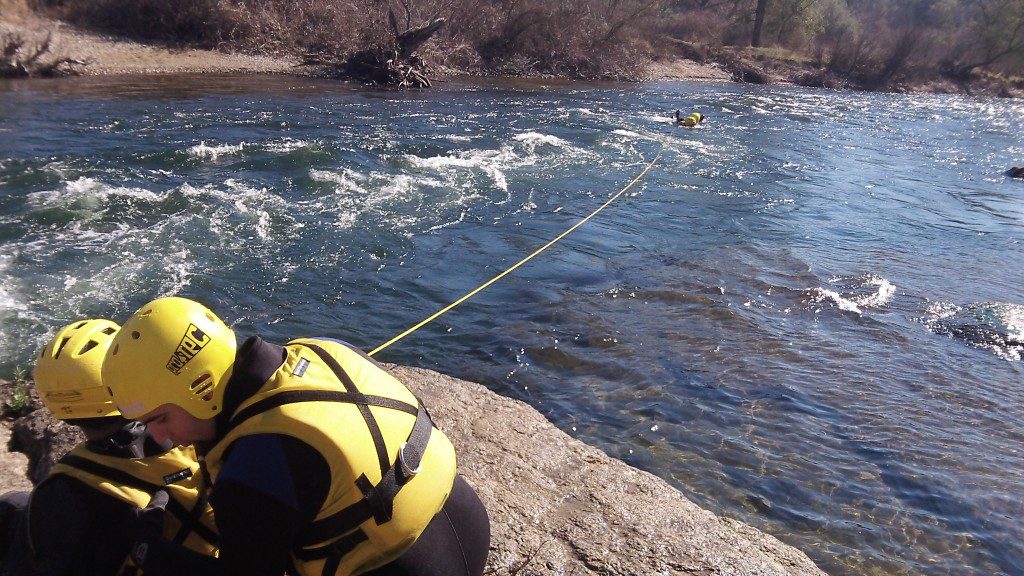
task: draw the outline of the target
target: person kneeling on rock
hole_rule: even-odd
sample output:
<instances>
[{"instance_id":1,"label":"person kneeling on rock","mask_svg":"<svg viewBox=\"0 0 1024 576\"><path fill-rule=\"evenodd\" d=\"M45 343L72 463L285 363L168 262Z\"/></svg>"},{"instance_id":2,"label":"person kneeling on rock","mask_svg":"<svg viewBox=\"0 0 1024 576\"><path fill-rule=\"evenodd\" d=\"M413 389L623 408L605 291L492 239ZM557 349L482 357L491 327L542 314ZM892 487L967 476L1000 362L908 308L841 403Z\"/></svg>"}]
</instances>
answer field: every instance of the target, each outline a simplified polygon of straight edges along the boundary
<instances>
[{"instance_id":1,"label":"person kneeling on rock","mask_svg":"<svg viewBox=\"0 0 1024 576\"><path fill-rule=\"evenodd\" d=\"M238 346L234 332L208 308L191 300L168 296L143 305L125 324L104 359L103 376L123 414L144 421L155 439L195 445L204 462L221 539L220 556L200 573L239 576L279 576L285 571L302 576L479 576L484 571L490 538L488 515L473 489L457 473L454 447L409 389L357 349L334 339L301 338L280 346L253 336ZM147 575L184 573L166 556L173 543L143 534L138 544L148 552L141 565Z\"/></svg>"},{"instance_id":2,"label":"person kneeling on rock","mask_svg":"<svg viewBox=\"0 0 1024 576\"><path fill-rule=\"evenodd\" d=\"M75 322L63 328L43 349L34 368L35 386L44 405L55 417L81 429L87 439L62 457L43 481L33 490L30 500L24 492L5 494L0 505L6 537L0 573L18 575L108 575L134 573L130 551L141 521L137 509L148 504L155 492L165 493L167 513L157 516L157 530L201 555L215 554L217 537L212 512L199 492L199 465L192 449L169 448L152 440L141 423L126 420L113 403L101 379L101 363L119 327L110 320L96 319Z\"/></svg>"}]
</instances>

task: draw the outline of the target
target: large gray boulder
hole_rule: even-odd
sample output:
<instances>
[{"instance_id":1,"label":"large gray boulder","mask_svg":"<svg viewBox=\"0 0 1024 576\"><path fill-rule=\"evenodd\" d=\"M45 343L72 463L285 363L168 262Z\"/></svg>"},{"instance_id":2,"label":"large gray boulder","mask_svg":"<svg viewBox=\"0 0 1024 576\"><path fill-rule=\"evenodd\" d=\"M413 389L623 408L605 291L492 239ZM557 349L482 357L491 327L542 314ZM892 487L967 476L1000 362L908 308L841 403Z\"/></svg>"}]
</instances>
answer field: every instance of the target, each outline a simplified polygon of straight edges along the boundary
<instances>
[{"instance_id":1,"label":"large gray boulder","mask_svg":"<svg viewBox=\"0 0 1024 576\"><path fill-rule=\"evenodd\" d=\"M669 576L686 575L815 576L824 574L802 552L736 520L719 517L697 506L660 478L627 465L565 434L527 404L498 395L482 386L424 369L386 366L422 399L439 427L450 437L457 449L459 469L479 494L491 517L492 541L487 573L500 576L567 575L634 576ZM37 482L57 458L80 439L73 429L52 419L46 410L36 410L16 421L11 445L30 455L30 477Z\"/></svg>"},{"instance_id":2,"label":"large gray boulder","mask_svg":"<svg viewBox=\"0 0 1024 576\"><path fill-rule=\"evenodd\" d=\"M456 445L460 471L477 490L489 512L492 526L492 547L489 565L497 574L546 575L760 575L824 575L802 552L741 522L717 516L697 506L660 478L632 467L568 436L525 403L495 394L482 386L424 369L393 367L391 372L419 395L435 420Z\"/></svg>"}]
</instances>

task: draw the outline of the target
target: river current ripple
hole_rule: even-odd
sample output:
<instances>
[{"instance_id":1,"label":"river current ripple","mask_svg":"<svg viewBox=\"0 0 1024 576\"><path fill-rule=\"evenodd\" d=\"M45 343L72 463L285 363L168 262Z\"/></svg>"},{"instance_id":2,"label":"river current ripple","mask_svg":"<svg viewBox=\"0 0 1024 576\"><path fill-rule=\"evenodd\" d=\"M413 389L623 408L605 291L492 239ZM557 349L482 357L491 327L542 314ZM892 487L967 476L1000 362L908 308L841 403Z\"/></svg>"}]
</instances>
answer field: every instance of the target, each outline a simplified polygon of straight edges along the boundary
<instances>
[{"instance_id":1,"label":"river current ripple","mask_svg":"<svg viewBox=\"0 0 1024 576\"><path fill-rule=\"evenodd\" d=\"M257 333L276 341L308 335L339 337L370 349L455 299L561 232L633 178L660 149L664 155L649 175L617 203L538 259L459 308L379 355L381 359L438 369L530 403L566 432L667 480L706 508L749 522L804 550L830 574L1024 574L1022 361L1024 281L1024 183L1003 177L1006 167L1024 162L1024 103L948 96L870 94L710 84L589 85L454 81L427 92L394 94L309 79L227 77L0 82L0 375L26 365L58 326L84 316L124 317L157 295L180 294L207 302L243 335ZM667 119L676 108L708 115L699 130L674 129ZM976 338L975 319L997 326L998 338Z\"/></svg>"}]
</instances>

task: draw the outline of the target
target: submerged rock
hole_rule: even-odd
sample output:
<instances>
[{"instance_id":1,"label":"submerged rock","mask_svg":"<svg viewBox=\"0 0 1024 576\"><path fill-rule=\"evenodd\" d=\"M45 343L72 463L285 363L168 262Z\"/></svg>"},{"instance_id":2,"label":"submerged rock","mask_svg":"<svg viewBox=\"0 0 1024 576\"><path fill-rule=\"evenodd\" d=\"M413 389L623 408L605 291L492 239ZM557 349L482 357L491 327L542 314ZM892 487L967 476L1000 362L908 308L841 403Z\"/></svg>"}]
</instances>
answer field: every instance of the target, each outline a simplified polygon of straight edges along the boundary
<instances>
[{"instance_id":1,"label":"submerged rock","mask_svg":"<svg viewBox=\"0 0 1024 576\"><path fill-rule=\"evenodd\" d=\"M1011 167L1005 174L1012 178L1024 178L1024 166L1020 166L1016 167Z\"/></svg>"},{"instance_id":2,"label":"submerged rock","mask_svg":"<svg viewBox=\"0 0 1024 576\"><path fill-rule=\"evenodd\" d=\"M718 516L697 506L660 478L627 465L565 434L527 404L492 393L483 386L422 369L391 366L387 368L423 399L438 426L450 437L457 449L460 473L472 484L487 507L491 522L492 540L487 573L497 575L598 575L605 576L694 574L780 576L806 576L825 575L804 553L738 521ZM67 427L57 428L45 410L38 410L20 419L14 430L23 432L19 447L36 455L32 478L38 480L41 469L78 441Z\"/></svg>"},{"instance_id":3,"label":"submerged rock","mask_svg":"<svg viewBox=\"0 0 1024 576\"><path fill-rule=\"evenodd\" d=\"M985 302L968 304L949 315L938 319L931 324L935 332L959 338L973 345L985 347L992 347L1018 355L1024 351L1024 305L996 302Z\"/></svg>"}]
</instances>

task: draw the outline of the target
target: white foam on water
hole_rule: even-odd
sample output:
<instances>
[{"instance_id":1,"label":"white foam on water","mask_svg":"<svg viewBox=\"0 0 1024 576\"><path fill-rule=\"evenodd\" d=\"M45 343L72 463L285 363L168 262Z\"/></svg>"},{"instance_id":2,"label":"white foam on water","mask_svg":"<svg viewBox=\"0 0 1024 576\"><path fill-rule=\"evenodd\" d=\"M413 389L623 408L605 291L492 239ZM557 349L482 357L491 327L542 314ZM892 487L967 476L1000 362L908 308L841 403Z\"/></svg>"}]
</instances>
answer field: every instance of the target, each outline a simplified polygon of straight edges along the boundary
<instances>
[{"instance_id":1,"label":"white foam on water","mask_svg":"<svg viewBox=\"0 0 1024 576\"><path fill-rule=\"evenodd\" d=\"M273 212L277 213L279 218L289 218L287 214L288 203L282 198L264 187L257 188L235 179L229 179L224 182L225 189L212 185L196 188L186 183L179 187L179 191L184 195L206 205L213 199L212 213L208 212L205 216L209 221L208 229L228 241L235 241L246 238L245 230L249 227L244 225L241 229L235 228L236 224L229 222L229 217L234 214L242 215L262 242L274 241L272 233Z\"/></svg>"},{"instance_id":2,"label":"white foam on water","mask_svg":"<svg viewBox=\"0 0 1024 576\"><path fill-rule=\"evenodd\" d=\"M224 184L230 189L226 193L213 188L210 189L210 194L230 202L234 206L238 213L254 218L254 229L261 240L266 241L271 239L271 216L266 207L275 205L284 207L287 203L282 198L269 192L267 188L255 188L234 179L227 179Z\"/></svg>"},{"instance_id":3,"label":"white foam on water","mask_svg":"<svg viewBox=\"0 0 1024 576\"><path fill-rule=\"evenodd\" d=\"M98 179L87 177L81 177L72 181L64 182L61 189L35 192L28 195L29 204L36 207L63 206L72 206L92 212L98 212L103 206L103 202L111 197L125 197L134 198L148 202L159 201L163 196L152 191L142 188L112 186Z\"/></svg>"},{"instance_id":4,"label":"white foam on water","mask_svg":"<svg viewBox=\"0 0 1024 576\"><path fill-rule=\"evenodd\" d=\"M215 160L221 156L236 154L242 151L248 145L244 142L234 145L225 144L214 146L206 145L204 140L198 145L193 146L187 149L188 155L199 158Z\"/></svg>"},{"instance_id":5,"label":"white foam on water","mask_svg":"<svg viewBox=\"0 0 1024 576\"><path fill-rule=\"evenodd\" d=\"M311 170L310 175L314 180L335 185L335 195L318 199L312 202L316 207L325 212L336 214L337 219L334 225L342 229L350 229L364 215L373 214L387 220L389 225L396 229L403 229L431 216L435 211L424 205L429 200L441 208L464 203L471 199L480 197L471 187L461 188L436 178L413 174L395 174L376 172L366 175L360 174L346 168L339 172L327 170ZM439 196L434 191L442 191Z\"/></svg>"},{"instance_id":6,"label":"white foam on water","mask_svg":"<svg viewBox=\"0 0 1024 576\"><path fill-rule=\"evenodd\" d=\"M388 184L380 188L377 193L373 193L366 199L368 204L373 205L377 205L390 200L406 200L410 199L412 193L416 191L421 183L419 179L414 176L405 174L400 174L393 177Z\"/></svg>"},{"instance_id":7,"label":"white foam on water","mask_svg":"<svg viewBox=\"0 0 1024 576\"><path fill-rule=\"evenodd\" d=\"M424 158L413 155L405 155L404 158L414 167L439 173L446 177L449 185L457 184L459 180L457 172L476 169L490 177L496 187L504 191L508 192L508 185L505 170L522 164L522 159L507 145L498 150L477 150L461 151L454 154Z\"/></svg>"},{"instance_id":8,"label":"white foam on water","mask_svg":"<svg viewBox=\"0 0 1024 576\"><path fill-rule=\"evenodd\" d=\"M472 140L471 136L457 135L453 135L445 135L443 139L456 142L467 142Z\"/></svg>"},{"instance_id":9,"label":"white foam on water","mask_svg":"<svg viewBox=\"0 0 1024 576\"><path fill-rule=\"evenodd\" d=\"M870 275L865 278L865 286L875 286L877 289L874 293L856 298L855 299L859 305L867 307L881 307L891 302L895 294L896 289L894 285L886 279L878 276Z\"/></svg>"},{"instance_id":10,"label":"white foam on water","mask_svg":"<svg viewBox=\"0 0 1024 576\"><path fill-rule=\"evenodd\" d=\"M862 315L864 308L880 308L892 301L896 291L895 286L885 278L872 274L868 274L857 278L832 277L828 280L830 284L850 285L850 293L841 293L830 288L820 287L810 289L811 300L818 303L831 302L840 309ZM868 293L859 293L872 288Z\"/></svg>"},{"instance_id":11,"label":"white foam on water","mask_svg":"<svg viewBox=\"0 0 1024 576\"><path fill-rule=\"evenodd\" d=\"M15 295L16 289L11 281L11 277L8 273L8 269L12 256L10 255L0 255L0 314L8 311L15 310L21 307L21 302Z\"/></svg>"},{"instance_id":12,"label":"white foam on water","mask_svg":"<svg viewBox=\"0 0 1024 576\"><path fill-rule=\"evenodd\" d=\"M675 143L675 145L687 151L696 151L700 153L700 155L706 158L717 158L721 150L719 147L701 141L689 140L680 140Z\"/></svg>"},{"instance_id":13,"label":"white foam on water","mask_svg":"<svg viewBox=\"0 0 1024 576\"><path fill-rule=\"evenodd\" d=\"M346 168L340 173L328 170L311 169L308 174L314 181L336 184L338 190L363 193L365 191L360 182L366 182L366 177L360 174Z\"/></svg>"},{"instance_id":14,"label":"white foam on water","mask_svg":"<svg viewBox=\"0 0 1024 576\"><path fill-rule=\"evenodd\" d=\"M951 303L935 302L931 302L927 305L926 310L927 314L937 319L947 318L957 313L963 309L961 307Z\"/></svg>"},{"instance_id":15,"label":"white foam on water","mask_svg":"<svg viewBox=\"0 0 1024 576\"><path fill-rule=\"evenodd\" d=\"M513 139L519 142L522 142L535 147L539 145L543 145L562 146L567 145L565 141L553 135L547 135L535 132L527 132L515 135Z\"/></svg>"},{"instance_id":16,"label":"white foam on water","mask_svg":"<svg viewBox=\"0 0 1024 576\"><path fill-rule=\"evenodd\" d=\"M830 301L840 309L846 311L852 312L861 315L862 311L854 301L846 298L837 292L829 289L819 287L810 289L811 298L813 302L821 303Z\"/></svg>"},{"instance_id":17,"label":"white foam on water","mask_svg":"<svg viewBox=\"0 0 1024 576\"><path fill-rule=\"evenodd\" d=\"M287 153L296 150L309 147L313 145L311 142L303 140L299 140L288 138L269 142L265 145L265 149L270 152L281 153Z\"/></svg>"},{"instance_id":18,"label":"white foam on water","mask_svg":"<svg viewBox=\"0 0 1024 576\"><path fill-rule=\"evenodd\" d=\"M643 138L643 136L636 132L623 129L616 129L612 131L612 134L634 138Z\"/></svg>"},{"instance_id":19,"label":"white foam on water","mask_svg":"<svg viewBox=\"0 0 1024 576\"><path fill-rule=\"evenodd\" d=\"M54 161L46 164L41 168L44 172L52 173L58 175L63 180L69 180L69 175L71 168L61 161Z\"/></svg>"},{"instance_id":20,"label":"white foam on water","mask_svg":"<svg viewBox=\"0 0 1024 576\"><path fill-rule=\"evenodd\" d=\"M189 286L193 275L194 259L186 250L182 249L165 255L163 259L165 265L163 269L170 274L160 283L159 296L172 296L180 293Z\"/></svg>"}]
</instances>

